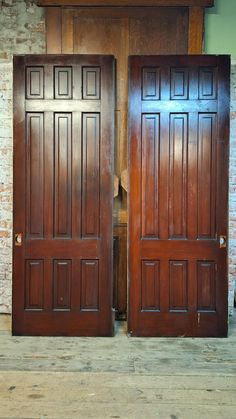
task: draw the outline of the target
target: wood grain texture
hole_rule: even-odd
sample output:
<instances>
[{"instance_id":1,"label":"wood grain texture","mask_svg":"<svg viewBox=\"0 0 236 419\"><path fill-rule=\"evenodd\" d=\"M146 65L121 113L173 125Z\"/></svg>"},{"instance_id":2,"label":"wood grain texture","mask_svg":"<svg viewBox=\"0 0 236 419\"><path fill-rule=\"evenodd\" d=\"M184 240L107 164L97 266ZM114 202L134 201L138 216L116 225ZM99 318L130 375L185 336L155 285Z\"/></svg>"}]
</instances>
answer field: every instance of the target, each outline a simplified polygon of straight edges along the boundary
<instances>
[{"instance_id":1,"label":"wood grain texture","mask_svg":"<svg viewBox=\"0 0 236 419\"><path fill-rule=\"evenodd\" d=\"M189 6L202 7L214 2L209 2L183 1L138 1L131 1L127 0L109 1L101 0L101 3L92 0L81 7L75 7L77 2L70 2L71 7L61 7L61 17L57 21L58 27L53 36L53 31L49 26L47 36L53 53L60 43L62 53L113 54L116 58L116 107L115 130L115 173L120 179L127 170L128 96L128 55L133 54L186 54L188 50L189 20ZM118 226L127 222L127 192L120 186L118 196L114 201L113 221L121 235L117 242L123 243L122 229ZM126 295L127 282L125 266L127 260L124 248L119 248L120 254L114 259L118 263L120 287L124 287L121 295ZM181 73L177 72L175 79L175 85L180 84ZM58 8L54 7L55 13L58 14ZM68 2L60 2L66 6ZM186 78L185 81L185 95L186 93ZM122 308L127 305L122 303ZM62 40L57 39L58 35ZM92 104L88 103L88 108ZM168 201L168 196L164 198ZM174 92L178 95L178 91Z\"/></svg>"},{"instance_id":2,"label":"wood grain texture","mask_svg":"<svg viewBox=\"0 0 236 419\"><path fill-rule=\"evenodd\" d=\"M144 19L158 17L163 7L153 6L155 7L147 7L143 6L137 7L129 7L131 6L123 7L121 6L117 7L107 6L102 7L83 7L64 9L69 10L75 14L73 15L77 17L98 18L116 19L135 18L142 18ZM183 7L181 9L187 9L189 8Z\"/></svg>"},{"instance_id":3,"label":"wood grain texture","mask_svg":"<svg viewBox=\"0 0 236 419\"><path fill-rule=\"evenodd\" d=\"M37 4L40 6L116 6L175 6L180 6L178 7L187 6L195 6L210 7L214 6L214 0L37 0Z\"/></svg>"},{"instance_id":4,"label":"wood grain texture","mask_svg":"<svg viewBox=\"0 0 236 419\"><path fill-rule=\"evenodd\" d=\"M201 54L203 49L203 42L204 22L204 8L202 7L195 7L198 6L202 6L200 5L194 4L189 9L189 24L188 45L188 54Z\"/></svg>"},{"instance_id":5,"label":"wood grain texture","mask_svg":"<svg viewBox=\"0 0 236 419\"><path fill-rule=\"evenodd\" d=\"M44 132L43 127L44 121L44 117L43 113L28 113L26 117L26 132L28 147L28 152L26 157L27 171L28 175L27 180L27 196L26 200L27 210L27 215L26 236L33 238L43 238L43 224L44 220L43 216L44 198L44 194L43 190L44 184L44 171L43 167L44 163Z\"/></svg>"},{"instance_id":6,"label":"wood grain texture","mask_svg":"<svg viewBox=\"0 0 236 419\"><path fill-rule=\"evenodd\" d=\"M46 34L47 32L46 41L46 45L47 53L50 54L56 54L57 52L59 55L62 51L62 35L61 14L61 8L59 7L50 7L46 9Z\"/></svg>"},{"instance_id":7,"label":"wood grain texture","mask_svg":"<svg viewBox=\"0 0 236 419\"><path fill-rule=\"evenodd\" d=\"M159 234L159 200L158 195L155 190L159 190L159 181L160 159L159 149L160 143L160 127L159 114L142 114L142 153L143 157L142 160L142 238L157 238Z\"/></svg>"},{"instance_id":8,"label":"wood grain texture","mask_svg":"<svg viewBox=\"0 0 236 419\"><path fill-rule=\"evenodd\" d=\"M129 55L140 55L144 54L148 55L163 54L183 54L187 53L187 49L188 29L187 25L188 19L188 8L176 8L161 7L155 16L149 15L147 18L143 17L130 18L129 41Z\"/></svg>"},{"instance_id":9,"label":"wood grain texture","mask_svg":"<svg viewBox=\"0 0 236 419\"><path fill-rule=\"evenodd\" d=\"M229 91L229 56L166 56L130 56L130 118L129 163L130 183L129 204L129 330L131 335L140 336L227 336L227 249L220 249L218 224L226 232L227 195L220 192L227 181L227 172L228 162L225 155L228 144L228 137L221 136L220 132L228 133ZM153 269L143 269L143 261L152 263L158 258L160 266L160 305L160 309L147 312L142 307L142 301L151 300L150 296L155 294ZM151 79L149 98L143 88L143 74L146 68L151 68L160 70L160 95L156 95L156 76ZM160 128L156 128L158 135L154 135L154 117L160 119ZM152 100L152 94L162 99ZM225 100L225 107L220 106L221 100ZM159 219L158 236L156 227ZM147 125L147 116L151 122ZM157 148L159 155L155 158ZM220 200L219 211L217 204Z\"/></svg>"},{"instance_id":10,"label":"wood grain texture","mask_svg":"<svg viewBox=\"0 0 236 419\"><path fill-rule=\"evenodd\" d=\"M13 371L1 372L0 390L1 394L1 410L4 418L18 417L19 411L24 411L25 417L39 419L43 416L60 419L66 418L71 419L76 415L81 418L106 419L116 416L133 418L148 417L148 419L178 417L185 419L211 418L220 419L234 418L235 408L234 392L235 394L234 377L211 376L197 377L175 376L173 367L173 374L151 377L144 373L135 375L127 374L120 372L99 373L77 372L59 373L41 372L17 372Z\"/></svg>"},{"instance_id":11,"label":"wood grain texture","mask_svg":"<svg viewBox=\"0 0 236 419\"><path fill-rule=\"evenodd\" d=\"M21 335L113 335L112 284L112 225L113 191L114 83L114 56L88 55L53 55L19 56L14 60L14 85L15 89L14 106L15 111L14 132L14 225L16 233L22 233L22 244L14 247L13 314L13 333ZM33 97L43 96L39 101ZM22 192L26 199L22 200Z\"/></svg>"},{"instance_id":12,"label":"wood grain texture","mask_svg":"<svg viewBox=\"0 0 236 419\"><path fill-rule=\"evenodd\" d=\"M43 271L44 267L43 260L26 260L26 264L25 287L25 309L42 310L43 308Z\"/></svg>"},{"instance_id":13,"label":"wood grain texture","mask_svg":"<svg viewBox=\"0 0 236 419\"><path fill-rule=\"evenodd\" d=\"M73 52L73 36L74 26L73 28L74 22L74 14L72 10L68 9L64 9L62 12L61 30L62 46L62 53L67 53L72 54Z\"/></svg>"},{"instance_id":14,"label":"wood grain texture","mask_svg":"<svg viewBox=\"0 0 236 419\"><path fill-rule=\"evenodd\" d=\"M71 220L72 208L72 179L71 177L73 161L72 148L72 115L69 113L55 113L54 114L54 157L55 161L54 166L54 212L53 216L54 224L53 234L55 238L71 238L72 232L72 224ZM44 217L49 215L44 214Z\"/></svg>"},{"instance_id":15,"label":"wood grain texture","mask_svg":"<svg viewBox=\"0 0 236 419\"><path fill-rule=\"evenodd\" d=\"M187 127L188 119L186 114L171 113L170 118L170 147L169 170L169 204L168 208L169 216L169 238L186 238L186 223L187 201L186 193L187 173L186 163L187 159ZM177 155L181 155L178 162L176 158Z\"/></svg>"},{"instance_id":16,"label":"wood grain texture","mask_svg":"<svg viewBox=\"0 0 236 419\"><path fill-rule=\"evenodd\" d=\"M183 419L212 419L230 419L235 417L236 365L235 351L236 337L236 314L229 319L229 337L225 339L217 339L151 338L128 338L126 334L125 322L117 322L117 332L113 339L101 338L19 337L11 337L11 316L0 315L0 382L1 414L2 418L17 418L21 417L39 419L43 417L67 419L77 417L86 418L105 419L117 416L121 418L141 418L145 417L149 419L177 417Z\"/></svg>"}]
</instances>

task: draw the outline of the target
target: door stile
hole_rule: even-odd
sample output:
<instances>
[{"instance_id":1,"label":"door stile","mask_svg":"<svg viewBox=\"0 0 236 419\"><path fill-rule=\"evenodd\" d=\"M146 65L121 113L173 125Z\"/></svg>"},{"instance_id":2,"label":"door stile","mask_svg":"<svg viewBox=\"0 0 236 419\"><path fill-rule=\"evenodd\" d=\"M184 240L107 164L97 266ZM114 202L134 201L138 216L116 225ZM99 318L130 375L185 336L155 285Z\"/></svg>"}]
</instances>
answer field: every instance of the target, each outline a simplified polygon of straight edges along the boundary
<instances>
[{"instance_id":1,"label":"door stile","mask_svg":"<svg viewBox=\"0 0 236 419\"><path fill-rule=\"evenodd\" d=\"M19 138L23 138L25 134L24 109L24 93L25 81L24 74L22 71L14 81L14 94L15 102L13 110L14 114L14 124L13 128L14 138L14 142L13 163L15 169L13 173L13 247L14 251L13 275L17 280L13 283L13 314L14 316L14 309L18 310L20 305L20 300L24 299L24 289L20 283L20 279L24 274L24 256L25 252L24 245L25 219L24 215L26 210L25 199L25 173L22 169L25 165L25 147L24 143L18 141ZM19 56L18 61L21 66L23 63L23 58ZM17 238L16 234L20 234L20 243L16 243Z\"/></svg>"},{"instance_id":2,"label":"door stile","mask_svg":"<svg viewBox=\"0 0 236 419\"><path fill-rule=\"evenodd\" d=\"M140 260L136 258L140 253L140 248L139 250L141 233L140 225L136 221L134 214L140 217L141 213L140 203L138 198L141 192L141 182L139 170L141 166L141 153L139 140L141 132L141 128L139 124L135 124L136 119L141 111L141 99L139 94L140 86L137 81L141 79L140 71L137 65L138 70L134 67L129 67L130 75L129 98L130 96L129 107L129 132L130 140L128 143L128 159L129 183L129 191L130 189L130 185L134 184L135 188L132 195L132 200L129 192L128 197L128 230L130 233L128 236L128 269L127 273L128 277L128 298L129 302L128 307L128 330L130 335L132 336L133 331L137 326L136 315L130 310L139 309L139 303L138 299L140 286L139 279L139 266ZM130 272L133 272L133 281L130 280ZM139 58L137 55L134 60L139 64ZM132 135L131 132L131 127L133 127ZM130 229L132 225L134 228ZM136 74L138 71L138 77Z\"/></svg>"}]
</instances>

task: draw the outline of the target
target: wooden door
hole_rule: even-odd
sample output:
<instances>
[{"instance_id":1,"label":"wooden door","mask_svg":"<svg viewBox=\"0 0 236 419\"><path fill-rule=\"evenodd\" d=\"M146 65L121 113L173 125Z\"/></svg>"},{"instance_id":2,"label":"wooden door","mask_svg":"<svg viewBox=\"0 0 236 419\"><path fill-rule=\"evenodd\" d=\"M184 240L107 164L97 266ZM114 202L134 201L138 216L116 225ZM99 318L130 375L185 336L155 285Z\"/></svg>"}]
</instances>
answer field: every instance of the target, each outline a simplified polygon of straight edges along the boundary
<instances>
[{"instance_id":1,"label":"wooden door","mask_svg":"<svg viewBox=\"0 0 236 419\"><path fill-rule=\"evenodd\" d=\"M131 56L130 61L130 125L129 158L130 187L129 206L129 334L136 336L227 336L227 199L229 108L229 56Z\"/></svg>"},{"instance_id":2,"label":"wooden door","mask_svg":"<svg viewBox=\"0 0 236 419\"><path fill-rule=\"evenodd\" d=\"M116 57L116 90L115 113L115 141L114 166L115 174L120 180L119 194L114 198L113 215L114 234L117 238L114 249L114 274L115 291L114 300L117 317L125 319L127 311L127 189L122 180L127 172L128 86L128 56L139 54L187 54L188 51L201 53L202 42L203 7L172 7L165 7L159 7L120 7L45 7L46 23L47 53L99 54L110 54ZM182 6L189 6L190 2L184 1Z\"/></svg>"},{"instance_id":3,"label":"wooden door","mask_svg":"<svg viewBox=\"0 0 236 419\"><path fill-rule=\"evenodd\" d=\"M35 335L108 336L113 334L112 288L112 214L113 186L114 64L113 56L64 55L60 56L19 56L14 58L14 235L13 326L13 334Z\"/></svg>"}]
</instances>

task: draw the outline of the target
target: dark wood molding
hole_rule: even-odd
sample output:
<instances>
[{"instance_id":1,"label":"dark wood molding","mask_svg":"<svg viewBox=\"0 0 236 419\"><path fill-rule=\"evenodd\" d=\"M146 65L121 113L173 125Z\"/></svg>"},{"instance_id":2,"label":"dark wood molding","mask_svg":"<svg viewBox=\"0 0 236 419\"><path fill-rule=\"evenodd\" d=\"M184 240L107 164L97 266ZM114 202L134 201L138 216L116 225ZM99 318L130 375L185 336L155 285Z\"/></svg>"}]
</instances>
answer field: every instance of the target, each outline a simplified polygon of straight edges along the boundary
<instances>
[{"instance_id":1,"label":"dark wood molding","mask_svg":"<svg viewBox=\"0 0 236 419\"><path fill-rule=\"evenodd\" d=\"M82 7L90 6L88 7L95 6L110 6L114 7L127 6L135 7L145 6L149 7L152 6L161 6L194 7L210 7L214 6L214 0L38 0L38 5L41 6L84 6Z\"/></svg>"},{"instance_id":2,"label":"dark wood molding","mask_svg":"<svg viewBox=\"0 0 236 419\"><path fill-rule=\"evenodd\" d=\"M83 7L65 8L63 12L68 11L73 12L74 18L94 18L121 19L130 19L128 18L141 19L155 18L160 16L160 7L132 7L126 6L128 7ZM165 9L171 9L167 7L161 7L161 10ZM189 8L183 7L180 9L187 9ZM172 10L180 8L171 8Z\"/></svg>"},{"instance_id":3,"label":"dark wood molding","mask_svg":"<svg viewBox=\"0 0 236 419\"><path fill-rule=\"evenodd\" d=\"M188 54L202 54L203 44L204 21L204 8L202 7L190 7L189 10L189 23L188 44Z\"/></svg>"}]
</instances>

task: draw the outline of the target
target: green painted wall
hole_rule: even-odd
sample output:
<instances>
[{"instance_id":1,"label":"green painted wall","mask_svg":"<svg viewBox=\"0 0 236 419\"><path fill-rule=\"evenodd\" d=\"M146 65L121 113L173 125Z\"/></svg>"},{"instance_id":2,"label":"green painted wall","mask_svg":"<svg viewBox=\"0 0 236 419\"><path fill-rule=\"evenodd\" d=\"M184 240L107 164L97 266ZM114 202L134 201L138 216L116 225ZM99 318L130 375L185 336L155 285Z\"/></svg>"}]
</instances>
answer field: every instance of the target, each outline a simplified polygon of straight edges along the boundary
<instances>
[{"instance_id":1,"label":"green painted wall","mask_svg":"<svg viewBox=\"0 0 236 419\"><path fill-rule=\"evenodd\" d=\"M215 0L215 7L206 9L205 20L205 46L204 50L206 54L231 54L232 58L236 59L236 0Z\"/></svg>"}]
</instances>

